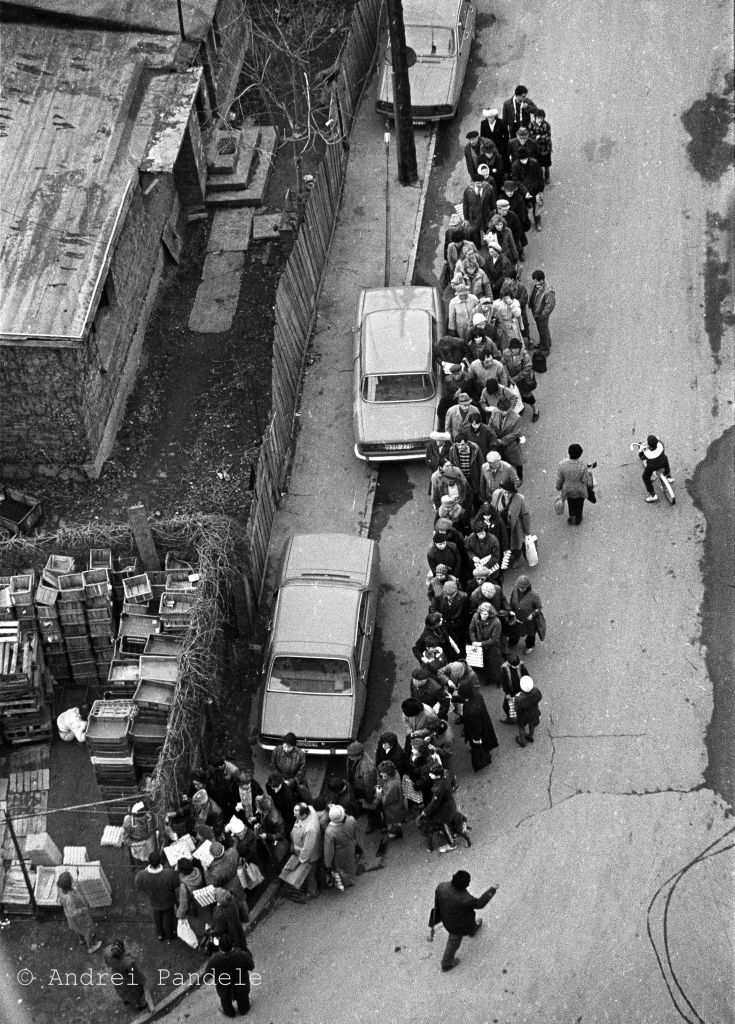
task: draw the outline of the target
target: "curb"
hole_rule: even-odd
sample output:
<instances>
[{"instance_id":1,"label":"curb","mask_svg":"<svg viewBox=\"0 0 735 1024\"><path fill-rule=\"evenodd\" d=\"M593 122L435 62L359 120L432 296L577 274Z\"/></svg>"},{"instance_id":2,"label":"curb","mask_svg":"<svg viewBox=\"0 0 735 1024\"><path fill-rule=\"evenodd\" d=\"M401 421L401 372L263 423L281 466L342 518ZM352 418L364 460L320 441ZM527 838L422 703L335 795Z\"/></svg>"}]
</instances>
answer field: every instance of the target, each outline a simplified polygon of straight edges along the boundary
<instances>
[{"instance_id":1,"label":"curb","mask_svg":"<svg viewBox=\"0 0 735 1024\"><path fill-rule=\"evenodd\" d=\"M415 268L419 238L421 230L426 199L433 164L438 132L434 125L431 130L426 164L422 182L415 224L413 241L408 263L404 285L411 285Z\"/></svg>"},{"instance_id":2,"label":"curb","mask_svg":"<svg viewBox=\"0 0 735 1024\"><path fill-rule=\"evenodd\" d=\"M181 999L199 987L198 982L190 980L177 988L153 1007L134 1018L130 1024L146 1024L160 1014L168 1011ZM249 921L244 925L244 932L247 937L270 909L280 888L280 881L276 879L268 884L266 890L257 901L251 912ZM187 972L191 975L202 976L205 972L206 961L195 971Z\"/></svg>"}]
</instances>

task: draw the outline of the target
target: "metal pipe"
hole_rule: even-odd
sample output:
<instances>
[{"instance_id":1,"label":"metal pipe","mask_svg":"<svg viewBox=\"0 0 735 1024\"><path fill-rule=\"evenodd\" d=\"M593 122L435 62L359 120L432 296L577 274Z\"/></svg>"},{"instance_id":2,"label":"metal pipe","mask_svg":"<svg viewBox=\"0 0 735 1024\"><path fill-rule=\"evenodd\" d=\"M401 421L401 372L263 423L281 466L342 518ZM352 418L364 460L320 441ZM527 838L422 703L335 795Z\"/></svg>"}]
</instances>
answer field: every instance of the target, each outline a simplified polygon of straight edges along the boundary
<instances>
[{"instance_id":1,"label":"metal pipe","mask_svg":"<svg viewBox=\"0 0 735 1024\"><path fill-rule=\"evenodd\" d=\"M385 132L384 137L386 167L385 188L385 255L384 278L384 286L388 287L390 282L391 247L390 226L390 169L389 165L390 145L391 136L389 132Z\"/></svg>"}]
</instances>

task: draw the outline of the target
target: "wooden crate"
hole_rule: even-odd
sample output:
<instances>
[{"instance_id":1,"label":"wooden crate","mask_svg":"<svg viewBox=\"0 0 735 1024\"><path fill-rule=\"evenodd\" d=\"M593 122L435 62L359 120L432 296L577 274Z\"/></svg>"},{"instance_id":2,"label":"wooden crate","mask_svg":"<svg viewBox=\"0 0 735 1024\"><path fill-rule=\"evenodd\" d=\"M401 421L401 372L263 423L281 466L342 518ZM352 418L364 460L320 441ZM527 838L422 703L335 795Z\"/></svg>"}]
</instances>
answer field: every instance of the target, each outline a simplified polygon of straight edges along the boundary
<instances>
[{"instance_id":1,"label":"wooden crate","mask_svg":"<svg viewBox=\"0 0 735 1024\"><path fill-rule=\"evenodd\" d=\"M174 592L168 591L162 595L160 602L159 615L162 623L167 627L172 627L176 628L188 625L190 623L197 597L195 592Z\"/></svg>"},{"instance_id":2,"label":"wooden crate","mask_svg":"<svg viewBox=\"0 0 735 1024\"><path fill-rule=\"evenodd\" d=\"M15 606L32 605L33 601L33 594L34 576L32 575L18 575L11 577L9 590L12 603Z\"/></svg>"},{"instance_id":3,"label":"wooden crate","mask_svg":"<svg viewBox=\"0 0 735 1024\"><path fill-rule=\"evenodd\" d=\"M123 581L123 590L126 603L141 604L146 604L153 598L153 593L150 580L147 572L139 575L126 578Z\"/></svg>"},{"instance_id":4,"label":"wooden crate","mask_svg":"<svg viewBox=\"0 0 735 1024\"><path fill-rule=\"evenodd\" d=\"M112 585L110 579L110 570L106 568L96 568L85 571L80 575L82 575L86 597L95 597L110 596L112 592Z\"/></svg>"},{"instance_id":5,"label":"wooden crate","mask_svg":"<svg viewBox=\"0 0 735 1024\"><path fill-rule=\"evenodd\" d=\"M113 553L111 548L94 548L89 551L88 569L92 570L101 568L111 570L113 569Z\"/></svg>"},{"instance_id":6,"label":"wooden crate","mask_svg":"<svg viewBox=\"0 0 735 1024\"><path fill-rule=\"evenodd\" d=\"M59 576L58 580L59 592L58 600L60 604L75 603L83 603L85 596L84 582L82 573L73 573Z\"/></svg>"},{"instance_id":7,"label":"wooden crate","mask_svg":"<svg viewBox=\"0 0 735 1024\"><path fill-rule=\"evenodd\" d=\"M42 572L42 581L47 582L52 588L58 588L58 580L59 576L69 574L75 572L76 564L74 557L59 555L50 555Z\"/></svg>"},{"instance_id":8,"label":"wooden crate","mask_svg":"<svg viewBox=\"0 0 735 1024\"><path fill-rule=\"evenodd\" d=\"M15 535L28 534L43 518L42 506L37 497L9 487L0 490L0 525Z\"/></svg>"}]
</instances>

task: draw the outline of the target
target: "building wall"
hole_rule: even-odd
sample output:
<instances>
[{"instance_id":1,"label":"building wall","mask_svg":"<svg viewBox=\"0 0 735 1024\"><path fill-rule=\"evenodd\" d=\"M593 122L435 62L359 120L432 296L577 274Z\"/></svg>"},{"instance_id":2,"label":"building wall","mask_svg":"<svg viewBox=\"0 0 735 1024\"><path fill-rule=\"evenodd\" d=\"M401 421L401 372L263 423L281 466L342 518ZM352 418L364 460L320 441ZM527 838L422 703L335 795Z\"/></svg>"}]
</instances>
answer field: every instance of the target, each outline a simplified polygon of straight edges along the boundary
<instances>
[{"instance_id":1,"label":"building wall","mask_svg":"<svg viewBox=\"0 0 735 1024\"><path fill-rule=\"evenodd\" d=\"M244 57L250 39L245 0L220 0L212 26L200 49L199 58L205 69L205 80L209 103L219 114L224 115L235 94Z\"/></svg>"},{"instance_id":2,"label":"building wall","mask_svg":"<svg viewBox=\"0 0 735 1024\"><path fill-rule=\"evenodd\" d=\"M115 439L108 422L112 414L122 415L121 390L128 394L134 385L137 361L131 348L140 346L151 303L151 282L158 282L162 231L169 217L178 215L178 199L172 175L159 175L159 185L147 197L137 187L114 251L97 315L86 340L66 347L42 346L32 341L0 346L0 472L5 476L23 476L33 472L57 473L62 467L80 472L95 461L104 437Z\"/></svg>"}]
</instances>

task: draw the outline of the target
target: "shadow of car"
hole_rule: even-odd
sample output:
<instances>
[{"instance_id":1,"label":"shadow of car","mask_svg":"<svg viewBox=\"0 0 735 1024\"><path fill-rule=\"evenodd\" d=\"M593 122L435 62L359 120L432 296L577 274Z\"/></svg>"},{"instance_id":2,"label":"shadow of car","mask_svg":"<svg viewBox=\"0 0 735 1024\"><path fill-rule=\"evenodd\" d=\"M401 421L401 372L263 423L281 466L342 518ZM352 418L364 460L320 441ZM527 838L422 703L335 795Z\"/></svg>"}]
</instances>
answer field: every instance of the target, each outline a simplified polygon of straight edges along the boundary
<instances>
[{"instance_id":1,"label":"shadow of car","mask_svg":"<svg viewBox=\"0 0 735 1024\"><path fill-rule=\"evenodd\" d=\"M475 32L476 14L476 0L443 0L442 4L434 0L403 0L403 10L411 95L411 110L415 124L451 119L456 114ZM376 107L379 113L389 117L393 117L393 75L391 51L386 32L381 44L380 74Z\"/></svg>"}]
</instances>

